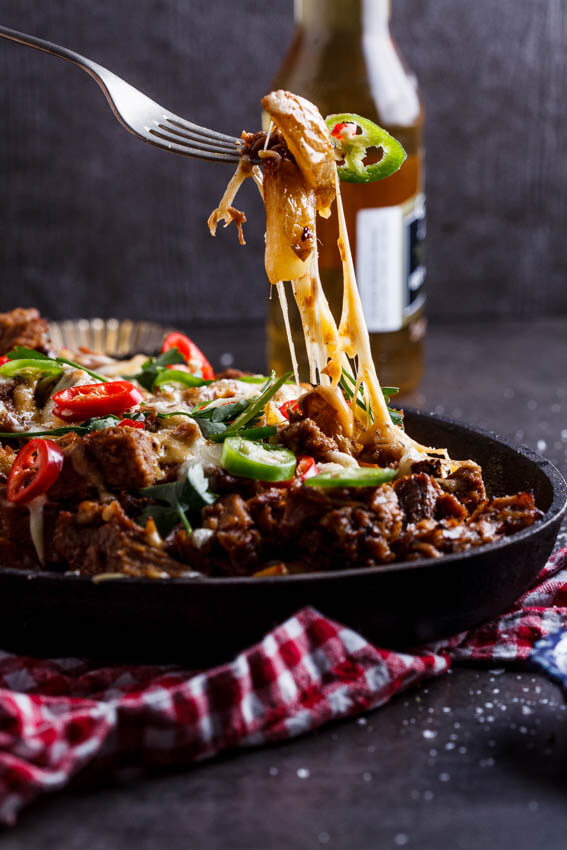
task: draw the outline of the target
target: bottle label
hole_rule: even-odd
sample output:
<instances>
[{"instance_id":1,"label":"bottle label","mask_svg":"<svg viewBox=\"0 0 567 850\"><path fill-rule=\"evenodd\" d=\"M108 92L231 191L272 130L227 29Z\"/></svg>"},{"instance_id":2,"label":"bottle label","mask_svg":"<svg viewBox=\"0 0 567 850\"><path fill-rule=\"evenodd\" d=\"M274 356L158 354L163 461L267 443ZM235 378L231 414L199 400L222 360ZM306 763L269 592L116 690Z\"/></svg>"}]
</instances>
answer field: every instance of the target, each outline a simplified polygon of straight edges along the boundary
<instances>
[{"instance_id":1,"label":"bottle label","mask_svg":"<svg viewBox=\"0 0 567 850\"><path fill-rule=\"evenodd\" d=\"M424 262L424 245L426 233L425 194L419 194L403 205L359 210L357 214L356 263L357 280L368 330L372 332L393 332L401 329L425 301L424 285L426 270Z\"/></svg>"}]
</instances>

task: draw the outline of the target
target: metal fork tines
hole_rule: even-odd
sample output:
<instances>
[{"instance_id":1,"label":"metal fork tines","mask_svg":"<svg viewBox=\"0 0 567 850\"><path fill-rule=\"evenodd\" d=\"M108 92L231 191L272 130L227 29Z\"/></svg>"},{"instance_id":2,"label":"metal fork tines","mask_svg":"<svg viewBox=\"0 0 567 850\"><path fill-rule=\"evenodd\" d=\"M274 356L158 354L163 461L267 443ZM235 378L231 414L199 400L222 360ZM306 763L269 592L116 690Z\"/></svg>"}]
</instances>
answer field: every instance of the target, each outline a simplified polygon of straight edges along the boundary
<instances>
[{"instance_id":1,"label":"metal fork tines","mask_svg":"<svg viewBox=\"0 0 567 850\"><path fill-rule=\"evenodd\" d=\"M243 144L240 139L224 134L209 130L179 117L164 114L161 121L155 121L155 127L147 127L146 131L155 137L175 145L182 145L187 147L187 152L196 151L216 154L215 160L220 158L224 161L237 162L242 152Z\"/></svg>"},{"instance_id":2,"label":"metal fork tines","mask_svg":"<svg viewBox=\"0 0 567 850\"><path fill-rule=\"evenodd\" d=\"M0 26L0 36L5 38L64 59L85 70L98 83L116 117L127 130L141 139L165 150L210 161L237 163L244 152L244 144L241 139L205 128L179 117L151 99L112 72L95 62L67 48L33 36Z\"/></svg>"}]
</instances>

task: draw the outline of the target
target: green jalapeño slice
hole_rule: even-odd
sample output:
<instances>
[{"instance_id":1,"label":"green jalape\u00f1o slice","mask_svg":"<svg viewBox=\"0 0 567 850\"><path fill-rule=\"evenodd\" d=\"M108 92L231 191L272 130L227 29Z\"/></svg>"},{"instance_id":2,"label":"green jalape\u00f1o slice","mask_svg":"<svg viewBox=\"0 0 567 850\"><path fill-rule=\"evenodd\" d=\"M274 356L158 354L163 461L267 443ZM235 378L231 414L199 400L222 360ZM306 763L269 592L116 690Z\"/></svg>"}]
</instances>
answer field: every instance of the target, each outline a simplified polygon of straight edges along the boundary
<instances>
[{"instance_id":1,"label":"green jalape\u00f1o slice","mask_svg":"<svg viewBox=\"0 0 567 850\"><path fill-rule=\"evenodd\" d=\"M270 446L239 437L234 436L225 439L221 456L221 466L228 472L236 476L271 482L288 480L293 477L296 465L295 455L287 449L277 446Z\"/></svg>"},{"instance_id":2,"label":"green jalape\u00f1o slice","mask_svg":"<svg viewBox=\"0 0 567 850\"><path fill-rule=\"evenodd\" d=\"M371 487L376 487L381 485L394 479L397 474L397 470L388 468L352 467L338 471L322 473L318 475L305 480L304 484L311 487L326 488Z\"/></svg>"},{"instance_id":3,"label":"green jalape\u00f1o slice","mask_svg":"<svg viewBox=\"0 0 567 850\"><path fill-rule=\"evenodd\" d=\"M344 160L344 165L337 166L340 181L355 183L367 183L379 181L390 176L399 170L406 158L406 153L402 145L385 130L366 118L356 114L342 113L329 116L325 119L337 157ZM383 153L382 158L377 162L365 165L364 160L369 148L381 148Z\"/></svg>"}]
</instances>

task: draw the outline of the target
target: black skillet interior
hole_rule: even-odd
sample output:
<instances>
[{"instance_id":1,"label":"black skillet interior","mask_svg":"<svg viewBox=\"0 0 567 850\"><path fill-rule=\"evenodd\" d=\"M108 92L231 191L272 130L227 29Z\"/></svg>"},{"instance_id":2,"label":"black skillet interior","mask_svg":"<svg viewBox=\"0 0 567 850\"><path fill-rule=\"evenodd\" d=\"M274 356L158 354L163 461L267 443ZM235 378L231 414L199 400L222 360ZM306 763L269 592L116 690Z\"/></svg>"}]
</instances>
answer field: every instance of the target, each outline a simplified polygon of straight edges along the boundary
<instances>
[{"instance_id":1,"label":"black skillet interior","mask_svg":"<svg viewBox=\"0 0 567 850\"><path fill-rule=\"evenodd\" d=\"M447 447L453 458L472 458L481 464L492 496L532 489L545 517L533 527L500 542L436 560L426 560L371 569L359 569L267 579L167 580L119 580L95 584L89 578L45 573L32 575L13 570L0 570L0 645L3 649L38 655L92 655L108 661L175 662L198 667L229 659L237 651L260 639L268 630L307 604L365 634L381 646L408 647L463 631L504 611L533 583L553 549L567 502L567 484L554 466L528 449L520 448L491 435L430 414L407 411L407 432L424 444Z\"/></svg>"}]
</instances>

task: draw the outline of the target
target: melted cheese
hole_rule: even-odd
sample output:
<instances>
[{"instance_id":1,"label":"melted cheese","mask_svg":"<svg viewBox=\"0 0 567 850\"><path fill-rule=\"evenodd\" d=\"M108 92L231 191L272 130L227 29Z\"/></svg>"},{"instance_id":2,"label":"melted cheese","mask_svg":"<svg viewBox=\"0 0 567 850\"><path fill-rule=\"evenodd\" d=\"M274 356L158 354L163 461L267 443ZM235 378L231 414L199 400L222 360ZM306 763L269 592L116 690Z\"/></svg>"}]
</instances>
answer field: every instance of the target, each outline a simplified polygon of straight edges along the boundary
<instances>
[{"instance_id":1,"label":"melted cheese","mask_svg":"<svg viewBox=\"0 0 567 850\"><path fill-rule=\"evenodd\" d=\"M45 564L44 527L44 509L47 499L46 495L40 495L27 504L29 512L30 524L30 536L36 552L39 561L42 566Z\"/></svg>"}]
</instances>

